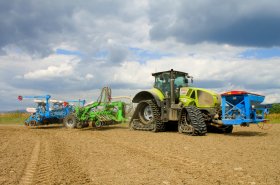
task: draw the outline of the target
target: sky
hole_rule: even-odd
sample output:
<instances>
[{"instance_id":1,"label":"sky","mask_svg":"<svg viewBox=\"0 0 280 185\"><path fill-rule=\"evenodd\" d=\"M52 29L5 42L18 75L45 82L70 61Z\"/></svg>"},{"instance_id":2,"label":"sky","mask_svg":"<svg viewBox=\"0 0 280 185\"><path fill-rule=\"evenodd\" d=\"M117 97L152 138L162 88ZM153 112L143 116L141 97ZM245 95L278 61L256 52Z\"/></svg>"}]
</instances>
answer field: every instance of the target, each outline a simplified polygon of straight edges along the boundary
<instances>
[{"instance_id":1,"label":"sky","mask_svg":"<svg viewBox=\"0 0 280 185\"><path fill-rule=\"evenodd\" d=\"M266 96L265 103L280 103L280 19L280 0L237 0L233 1L215 0L204 1L176 0L87 0L80 1L68 0L0 0L0 111L16 110L23 109L27 106L32 106L32 100L17 101L17 95L43 95L50 94L53 98L62 100L85 99L89 102L97 99L103 86L111 86L113 96L125 95L133 97L137 92L151 88L153 84L151 73L171 69L187 72L194 77L194 86L210 89L219 93L232 90L245 90Z\"/></svg>"}]
</instances>

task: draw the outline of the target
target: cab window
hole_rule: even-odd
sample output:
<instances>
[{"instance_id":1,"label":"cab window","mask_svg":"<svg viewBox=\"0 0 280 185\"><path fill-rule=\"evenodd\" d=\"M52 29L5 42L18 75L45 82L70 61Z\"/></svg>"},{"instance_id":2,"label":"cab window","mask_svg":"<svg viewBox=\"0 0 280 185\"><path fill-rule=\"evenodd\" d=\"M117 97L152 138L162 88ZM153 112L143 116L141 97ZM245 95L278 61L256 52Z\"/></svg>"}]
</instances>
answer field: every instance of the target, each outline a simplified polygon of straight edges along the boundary
<instances>
[{"instance_id":1,"label":"cab window","mask_svg":"<svg viewBox=\"0 0 280 185\"><path fill-rule=\"evenodd\" d=\"M186 81L184 76L180 76L176 77L176 79L174 81L175 88L186 87L187 86Z\"/></svg>"},{"instance_id":2,"label":"cab window","mask_svg":"<svg viewBox=\"0 0 280 185\"><path fill-rule=\"evenodd\" d=\"M195 99L195 91L193 91L190 97L193 99Z\"/></svg>"}]
</instances>

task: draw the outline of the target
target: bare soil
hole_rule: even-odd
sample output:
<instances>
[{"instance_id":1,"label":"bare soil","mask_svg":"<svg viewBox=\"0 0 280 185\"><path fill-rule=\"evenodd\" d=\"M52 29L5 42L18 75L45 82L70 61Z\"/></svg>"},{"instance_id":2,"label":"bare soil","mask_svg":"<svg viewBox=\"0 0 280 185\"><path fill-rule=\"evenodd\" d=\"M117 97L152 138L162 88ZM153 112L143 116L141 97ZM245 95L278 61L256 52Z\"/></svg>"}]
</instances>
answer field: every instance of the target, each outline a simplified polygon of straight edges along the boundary
<instances>
[{"instance_id":1,"label":"bare soil","mask_svg":"<svg viewBox=\"0 0 280 185\"><path fill-rule=\"evenodd\" d=\"M21 126L0 126L0 184L128 184L253 184L280 184L280 124L276 124L269 130L260 130L257 126L253 125L248 128L240 127L235 127L232 134L218 134L210 133L206 136L198 137L183 135L176 132L169 132L155 133L139 131L131 131L127 128L120 125L111 126L98 129L90 128L69 130L60 126L45 127L32 129Z\"/></svg>"}]
</instances>

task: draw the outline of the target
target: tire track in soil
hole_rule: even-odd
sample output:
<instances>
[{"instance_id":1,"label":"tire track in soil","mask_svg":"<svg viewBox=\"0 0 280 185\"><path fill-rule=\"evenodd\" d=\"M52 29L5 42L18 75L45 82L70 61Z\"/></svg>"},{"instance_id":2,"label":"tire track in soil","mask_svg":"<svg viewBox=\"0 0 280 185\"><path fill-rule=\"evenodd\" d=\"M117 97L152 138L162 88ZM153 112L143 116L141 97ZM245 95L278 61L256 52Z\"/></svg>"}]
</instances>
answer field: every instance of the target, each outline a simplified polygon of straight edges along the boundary
<instances>
[{"instance_id":1,"label":"tire track in soil","mask_svg":"<svg viewBox=\"0 0 280 185\"><path fill-rule=\"evenodd\" d=\"M146 147L140 146L133 147L130 143L119 142L115 140L113 140L104 135L105 134L97 133L98 137L95 138L115 148L119 148L121 150L126 150L133 154L133 155L145 158L151 161L158 163L159 165L170 169L170 168L179 173L184 173L184 180L188 178L189 182L194 181L198 178L196 175L199 176L202 171L203 171L205 166L197 161L193 159L187 157L183 158L178 157L175 155L165 154L161 154L151 151L149 151L150 149ZM100 179L109 177L108 176L108 175L104 176L99 176ZM130 174L134 174L137 172L130 172Z\"/></svg>"},{"instance_id":2,"label":"tire track in soil","mask_svg":"<svg viewBox=\"0 0 280 185\"><path fill-rule=\"evenodd\" d=\"M49 143L50 142L46 141L41 144L41 149L39 154L39 158L37 171L35 176L34 179L35 184L51 184L51 180L50 180L52 176L53 172L52 171L51 165L52 165L51 161L51 157ZM46 140L48 139L47 137Z\"/></svg>"},{"instance_id":3,"label":"tire track in soil","mask_svg":"<svg viewBox=\"0 0 280 185\"><path fill-rule=\"evenodd\" d=\"M149 148L141 146L133 147L131 144L108 139L104 134L100 134L99 132L99 139L109 144L119 148L124 149L124 148L129 150L133 153L137 154L137 155L141 154L141 156L144 156L148 158L157 159L156 161L163 163L173 163L174 165L174 162L180 164L180 165L185 164L188 162L188 164L194 164L192 165L198 164L197 167L199 167L201 163L200 164L197 160L189 158L182 158L174 155L166 154L162 155L154 152L149 152Z\"/></svg>"},{"instance_id":4,"label":"tire track in soil","mask_svg":"<svg viewBox=\"0 0 280 185\"><path fill-rule=\"evenodd\" d=\"M170 168L171 167L177 171L180 169L181 173L183 169L183 171L189 173L185 175L191 175L191 178L198 179L202 172L205 174L205 169L209 169L209 176L215 176L213 172L219 172L221 169L214 163L209 162L207 163L196 160L187 156L181 157L177 155L167 154L160 154L152 151L148 151L151 149L141 146L134 147L127 142L119 142L115 140L111 140L105 135L101 133L97 133L98 137L94 139L99 139L114 147L117 147L121 149L126 149L135 155L141 156L147 158L151 160L159 163L163 166ZM229 173L234 176L234 180L239 179L238 184L254 184L255 179L247 173L245 169L240 170L236 169L228 170L228 175ZM222 175L220 172L218 175ZM219 179L217 182L220 183Z\"/></svg>"},{"instance_id":5,"label":"tire track in soil","mask_svg":"<svg viewBox=\"0 0 280 185\"><path fill-rule=\"evenodd\" d=\"M72 149L68 147L69 145L64 139L63 137L55 135L56 136L52 136L52 139L50 148L52 152L51 153L51 158L54 165L53 165L51 170L53 171L51 184L92 184L89 173L88 172L80 162L80 157Z\"/></svg>"},{"instance_id":6,"label":"tire track in soil","mask_svg":"<svg viewBox=\"0 0 280 185\"><path fill-rule=\"evenodd\" d=\"M31 157L24 172L24 174L21 179L19 183L21 185L23 185L32 184L34 175L36 171L37 167L38 159L39 159L40 147L40 142L38 139L37 142L36 142L32 152Z\"/></svg>"}]
</instances>

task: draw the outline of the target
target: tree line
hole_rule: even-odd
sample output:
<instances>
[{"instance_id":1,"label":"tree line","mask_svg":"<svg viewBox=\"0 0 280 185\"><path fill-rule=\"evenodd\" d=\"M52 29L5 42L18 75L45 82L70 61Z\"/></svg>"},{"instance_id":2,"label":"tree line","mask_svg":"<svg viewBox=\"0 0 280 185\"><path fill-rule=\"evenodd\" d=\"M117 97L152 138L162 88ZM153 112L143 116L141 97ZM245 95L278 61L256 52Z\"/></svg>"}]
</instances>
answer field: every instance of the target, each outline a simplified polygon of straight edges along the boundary
<instances>
[{"instance_id":1,"label":"tree line","mask_svg":"<svg viewBox=\"0 0 280 185\"><path fill-rule=\"evenodd\" d=\"M270 114L275 113L279 114L280 112L280 103L275 103L277 104L272 104L272 106L269 110L269 112Z\"/></svg>"}]
</instances>

